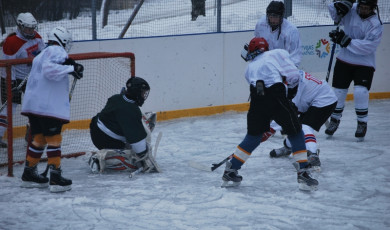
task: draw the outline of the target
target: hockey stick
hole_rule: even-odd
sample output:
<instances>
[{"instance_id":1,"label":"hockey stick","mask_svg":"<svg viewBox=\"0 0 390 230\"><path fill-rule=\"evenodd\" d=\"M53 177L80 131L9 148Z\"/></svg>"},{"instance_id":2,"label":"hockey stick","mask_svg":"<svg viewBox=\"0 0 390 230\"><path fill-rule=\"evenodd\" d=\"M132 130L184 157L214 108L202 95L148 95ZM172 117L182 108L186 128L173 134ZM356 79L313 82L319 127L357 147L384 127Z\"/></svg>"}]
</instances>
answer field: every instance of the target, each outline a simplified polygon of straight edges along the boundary
<instances>
[{"instance_id":1,"label":"hockey stick","mask_svg":"<svg viewBox=\"0 0 390 230\"><path fill-rule=\"evenodd\" d=\"M188 162L189 166L199 170L211 172L217 169L218 168L227 161L233 157L233 153L226 158L220 162L218 163L213 163L211 167L204 165L200 163L194 161L190 161Z\"/></svg>"},{"instance_id":2,"label":"hockey stick","mask_svg":"<svg viewBox=\"0 0 390 230\"><path fill-rule=\"evenodd\" d=\"M330 76L331 69L333 62L334 55L336 47L336 43L335 41L332 45L331 53L330 58L330 59L327 72L326 78L326 82L330 81L329 80L329 76ZM341 22L336 23L337 25L336 29L337 33L339 31L340 23ZM327 119L325 123L325 124L326 129L329 125L329 120Z\"/></svg>"},{"instance_id":3,"label":"hockey stick","mask_svg":"<svg viewBox=\"0 0 390 230\"><path fill-rule=\"evenodd\" d=\"M69 94L69 102L70 102L73 95L73 94L77 80L79 79L75 78L74 78Z\"/></svg>"}]
</instances>

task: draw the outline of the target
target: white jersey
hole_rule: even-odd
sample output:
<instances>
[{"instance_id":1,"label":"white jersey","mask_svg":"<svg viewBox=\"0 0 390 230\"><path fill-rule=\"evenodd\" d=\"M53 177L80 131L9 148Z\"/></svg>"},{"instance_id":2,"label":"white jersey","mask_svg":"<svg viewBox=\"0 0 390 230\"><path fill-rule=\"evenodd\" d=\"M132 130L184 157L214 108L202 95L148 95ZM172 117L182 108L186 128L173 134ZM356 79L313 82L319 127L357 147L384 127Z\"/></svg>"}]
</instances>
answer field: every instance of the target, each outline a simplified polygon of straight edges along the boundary
<instances>
[{"instance_id":1,"label":"white jersey","mask_svg":"<svg viewBox=\"0 0 390 230\"><path fill-rule=\"evenodd\" d=\"M296 66L299 66L302 58L301 43L299 32L296 26L295 26L287 20L283 19L281 26L277 29L273 31L271 27L267 21L267 15L261 17L257 23L255 29L254 33L255 37L263 37L268 42L270 50L277 49L284 49L288 51L290 55L291 60L295 63ZM280 35L278 34L280 30Z\"/></svg>"},{"instance_id":2,"label":"white jersey","mask_svg":"<svg viewBox=\"0 0 390 230\"><path fill-rule=\"evenodd\" d=\"M44 50L45 45L42 39L37 32L34 39L25 39L20 33L17 29L16 35L12 35L6 38L3 47L3 52L2 59L8 60L11 59L28 58L35 57L43 48ZM19 79L23 79L28 76L31 69L31 65L23 64L19 65L14 65L11 70L12 76L12 80ZM4 67L1 74L4 79L6 76Z\"/></svg>"},{"instance_id":3,"label":"white jersey","mask_svg":"<svg viewBox=\"0 0 390 230\"><path fill-rule=\"evenodd\" d=\"M333 90L326 81L317 79L308 73L304 72L305 71L300 70L300 79L296 96L291 100L297 107L299 112L303 113L307 111L310 106L319 107L319 108L327 106L337 102L337 98Z\"/></svg>"},{"instance_id":4,"label":"white jersey","mask_svg":"<svg viewBox=\"0 0 390 230\"><path fill-rule=\"evenodd\" d=\"M371 16L365 19L363 19L358 15L357 10L357 4L355 3L349 11L344 17L337 15L334 3L330 3L328 6L332 19L337 22L341 17L340 25L344 25L344 30L346 35L347 35L352 39L350 43L347 47L341 49L337 57L340 60L350 64L356 65L367 66L375 68L376 67L375 60L375 54L376 50L380 43L382 35L383 30L383 26L380 22L377 14Z\"/></svg>"},{"instance_id":5,"label":"white jersey","mask_svg":"<svg viewBox=\"0 0 390 230\"><path fill-rule=\"evenodd\" d=\"M285 77L288 84L293 87L298 83L299 79L299 71L295 65L290 58L288 52L282 49L276 49L267 51L259 55L249 63L246 70L245 77L248 83L256 87L256 80L263 80L266 88L270 87L276 83L283 83L283 77Z\"/></svg>"},{"instance_id":6,"label":"white jersey","mask_svg":"<svg viewBox=\"0 0 390 230\"><path fill-rule=\"evenodd\" d=\"M32 67L27 84L24 99L22 105L22 114L26 116L30 114L55 118L66 121L70 120L69 86L68 72L69 73L74 71L74 67L70 65L62 65L69 56L61 46L53 45L44 49L38 56L34 58Z\"/></svg>"}]
</instances>

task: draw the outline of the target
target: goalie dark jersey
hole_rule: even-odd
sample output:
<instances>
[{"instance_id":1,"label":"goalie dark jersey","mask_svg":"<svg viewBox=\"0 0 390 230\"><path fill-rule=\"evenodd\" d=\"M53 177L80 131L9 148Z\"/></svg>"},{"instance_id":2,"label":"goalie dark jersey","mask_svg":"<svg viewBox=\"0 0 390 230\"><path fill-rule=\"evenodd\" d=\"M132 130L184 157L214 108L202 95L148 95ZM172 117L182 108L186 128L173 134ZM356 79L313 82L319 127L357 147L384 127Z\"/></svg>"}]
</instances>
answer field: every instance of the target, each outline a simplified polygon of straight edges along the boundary
<instances>
[{"instance_id":1,"label":"goalie dark jersey","mask_svg":"<svg viewBox=\"0 0 390 230\"><path fill-rule=\"evenodd\" d=\"M142 123L142 114L139 107L134 101L129 99L124 94L118 94L109 98L103 110L92 119L90 127L92 140L98 149L105 148L123 148L125 142L132 144L140 141L146 138L147 134ZM117 140L117 145L112 147L105 138L101 138L102 132L113 139Z\"/></svg>"}]
</instances>

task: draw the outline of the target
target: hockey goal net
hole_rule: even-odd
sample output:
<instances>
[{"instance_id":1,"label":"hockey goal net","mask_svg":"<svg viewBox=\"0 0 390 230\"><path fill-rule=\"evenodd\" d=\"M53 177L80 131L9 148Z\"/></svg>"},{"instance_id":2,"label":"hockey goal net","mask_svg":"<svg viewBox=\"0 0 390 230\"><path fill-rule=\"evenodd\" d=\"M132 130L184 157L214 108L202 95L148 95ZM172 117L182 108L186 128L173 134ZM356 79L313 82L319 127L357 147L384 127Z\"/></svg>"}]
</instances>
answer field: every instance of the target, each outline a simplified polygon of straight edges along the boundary
<instances>
[{"instance_id":1,"label":"hockey goal net","mask_svg":"<svg viewBox=\"0 0 390 230\"><path fill-rule=\"evenodd\" d=\"M63 126L62 135L62 157L73 157L82 155L89 151L96 150L90 139L89 128L90 119L103 108L108 98L114 94L120 93L121 90L130 76L135 76L135 58L134 54L129 52L121 53L98 52L96 53L83 53L68 55L73 59L84 66L84 77L77 81L71 99L71 119L70 123ZM0 174L5 174L8 168L8 176L13 176L13 164L23 164L25 159L27 143L25 139L26 131L27 117L21 115L21 105L17 105L16 108L12 109L12 103L6 103L4 108L7 112L7 130L2 140L7 143L8 147L0 149ZM7 101L11 101L12 96L11 75L11 70L14 65L31 65L33 59L15 59L13 60L0 60L0 65L1 71L6 78L6 86L1 89L7 91ZM71 88L74 78L69 74L70 88ZM47 160L46 153L42 157L42 161Z\"/></svg>"}]
</instances>

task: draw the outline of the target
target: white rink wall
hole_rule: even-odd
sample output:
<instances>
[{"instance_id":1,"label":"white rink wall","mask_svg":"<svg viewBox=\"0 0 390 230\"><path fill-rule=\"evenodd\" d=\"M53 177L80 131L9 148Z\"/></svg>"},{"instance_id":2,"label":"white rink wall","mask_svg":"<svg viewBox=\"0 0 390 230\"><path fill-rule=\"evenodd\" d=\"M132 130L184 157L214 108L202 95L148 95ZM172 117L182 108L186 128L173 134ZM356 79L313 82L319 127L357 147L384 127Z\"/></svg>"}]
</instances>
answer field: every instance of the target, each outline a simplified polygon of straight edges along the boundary
<instances>
[{"instance_id":1,"label":"white rink wall","mask_svg":"<svg viewBox=\"0 0 390 230\"><path fill-rule=\"evenodd\" d=\"M253 35L253 31L226 33L162 37L95 41L75 42L72 49L72 53L96 52L134 52L136 59L136 75L145 78L150 84L152 89L149 98L143 107L143 111L167 111L214 106L246 103L249 95L248 86L244 78L244 72L247 64L241 59L240 54L244 44L249 42ZM331 26L323 26L319 27L309 27L299 28L302 41L303 57L300 67L320 79L325 79L330 57L331 44L324 44L321 39L329 40L328 33L335 27ZM385 24L382 41L377 51L377 68L370 93L390 93L390 67L389 63L390 53L390 24ZM329 82L331 82L333 73L331 73ZM83 85L83 79L77 83ZM122 86L118 84L118 93ZM351 87L349 94L353 92Z\"/></svg>"}]
</instances>

